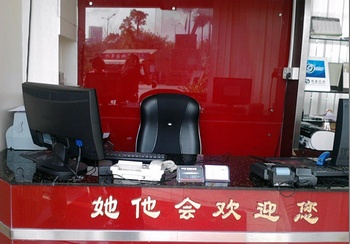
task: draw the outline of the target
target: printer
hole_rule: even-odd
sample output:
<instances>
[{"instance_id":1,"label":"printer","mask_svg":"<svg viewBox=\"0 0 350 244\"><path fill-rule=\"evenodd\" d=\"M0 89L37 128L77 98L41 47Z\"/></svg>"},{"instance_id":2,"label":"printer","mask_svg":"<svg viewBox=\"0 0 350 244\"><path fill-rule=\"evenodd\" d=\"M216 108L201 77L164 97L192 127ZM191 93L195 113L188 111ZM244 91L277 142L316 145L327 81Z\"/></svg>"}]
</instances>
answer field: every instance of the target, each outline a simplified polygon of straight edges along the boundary
<instances>
[{"instance_id":1,"label":"printer","mask_svg":"<svg viewBox=\"0 0 350 244\"><path fill-rule=\"evenodd\" d=\"M334 137L335 135L334 131L328 130L326 130L322 128L307 122L301 122L301 128L299 142L302 146L309 149L325 151L331 151L333 148Z\"/></svg>"},{"instance_id":2,"label":"printer","mask_svg":"<svg viewBox=\"0 0 350 244\"><path fill-rule=\"evenodd\" d=\"M40 147L34 144L31 136L26 115L24 108L24 106L21 106L16 108L9 111L10 112L14 112L14 114L13 125L9 127L7 131L6 132L6 141L7 147L8 149L21 150L44 150L48 149L44 147Z\"/></svg>"}]
</instances>

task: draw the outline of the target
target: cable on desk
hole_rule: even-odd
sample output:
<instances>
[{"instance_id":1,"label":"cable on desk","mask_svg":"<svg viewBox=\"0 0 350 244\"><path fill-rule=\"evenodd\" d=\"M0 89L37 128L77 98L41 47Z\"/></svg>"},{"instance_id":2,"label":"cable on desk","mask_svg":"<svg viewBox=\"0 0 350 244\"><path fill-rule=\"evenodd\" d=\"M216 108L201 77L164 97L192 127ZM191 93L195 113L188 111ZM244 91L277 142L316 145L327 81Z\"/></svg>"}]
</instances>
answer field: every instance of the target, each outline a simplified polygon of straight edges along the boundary
<instances>
[{"instance_id":1,"label":"cable on desk","mask_svg":"<svg viewBox=\"0 0 350 244\"><path fill-rule=\"evenodd\" d=\"M86 175L93 175L98 169L98 167L96 166L92 166L92 168L91 169L87 171Z\"/></svg>"},{"instance_id":2,"label":"cable on desk","mask_svg":"<svg viewBox=\"0 0 350 244\"><path fill-rule=\"evenodd\" d=\"M290 181L286 182L282 182L277 186L280 194L284 197L292 197L295 193L296 187L294 187L294 183ZM293 187L289 188L281 188L282 183L283 184L287 184L285 183L293 183ZM283 193L282 194L282 189L286 190L291 189L292 191L292 193L288 195L287 195Z\"/></svg>"},{"instance_id":3,"label":"cable on desk","mask_svg":"<svg viewBox=\"0 0 350 244\"><path fill-rule=\"evenodd\" d=\"M78 147L78 151L79 151L77 160L76 171L75 171L77 175L79 167L81 159L81 150L82 144L78 144L77 142Z\"/></svg>"}]
</instances>

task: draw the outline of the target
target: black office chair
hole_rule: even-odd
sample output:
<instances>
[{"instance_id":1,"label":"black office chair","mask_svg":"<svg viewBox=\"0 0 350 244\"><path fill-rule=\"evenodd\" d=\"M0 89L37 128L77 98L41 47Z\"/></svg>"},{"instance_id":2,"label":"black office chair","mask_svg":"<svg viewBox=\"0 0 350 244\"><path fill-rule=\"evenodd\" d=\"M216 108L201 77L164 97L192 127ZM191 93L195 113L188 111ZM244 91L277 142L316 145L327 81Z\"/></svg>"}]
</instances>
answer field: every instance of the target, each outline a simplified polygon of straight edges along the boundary
<instances>
[{"instance_id":1,"label":"black office chair","mask_svg":"<svg viewBox=\"0 0 350 244\"><path fill-rule=\"evenodd\" d=\"M201 153L201 144L199 122L200 106L196 100L184 94L168 94L156 94L145 98L141 103L141 119L137 139L136 151L141 152L162 153L170 155L182 155L183 162L176 162L177 163L192 163L188 161L194 160L194 155ZM175 159L179 161L179 157Z\"/></svg>"}]
</instances>

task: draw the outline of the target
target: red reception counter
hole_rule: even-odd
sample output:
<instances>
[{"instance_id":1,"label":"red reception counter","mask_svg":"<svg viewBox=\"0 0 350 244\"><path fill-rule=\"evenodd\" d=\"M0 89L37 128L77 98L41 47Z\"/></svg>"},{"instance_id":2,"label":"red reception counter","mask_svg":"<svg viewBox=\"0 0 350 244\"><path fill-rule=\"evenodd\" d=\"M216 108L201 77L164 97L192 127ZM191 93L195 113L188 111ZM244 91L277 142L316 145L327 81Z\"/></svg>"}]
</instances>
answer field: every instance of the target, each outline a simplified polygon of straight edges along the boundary
<instances>
[{"instance_id":1,"label":"red reception counter","mask_svg":"<svg viewBox=\"0 0 350 244\"><path fill-rule=\"evenodd\" d=\"M174 243L178 242L187 243L349 243L349 203L348 178L319 179L316 187L295 188L287 187L272 187L266 182L249 173L250 164L258 160L253 157L238 157L230 155L212 156L203 156L200 164L224 164L230 167L230 182L228 186L202 185L186 185L178 184L174 176L170 176L168 181L157 184L125 183L101 184L92 171L80 181L50 182L35 172L35 163L20 156L20 152L4 150L0 155L0 194L1 198L0 219L0 243L136 243L147 242Z\"/></svg>"}]
</instances>

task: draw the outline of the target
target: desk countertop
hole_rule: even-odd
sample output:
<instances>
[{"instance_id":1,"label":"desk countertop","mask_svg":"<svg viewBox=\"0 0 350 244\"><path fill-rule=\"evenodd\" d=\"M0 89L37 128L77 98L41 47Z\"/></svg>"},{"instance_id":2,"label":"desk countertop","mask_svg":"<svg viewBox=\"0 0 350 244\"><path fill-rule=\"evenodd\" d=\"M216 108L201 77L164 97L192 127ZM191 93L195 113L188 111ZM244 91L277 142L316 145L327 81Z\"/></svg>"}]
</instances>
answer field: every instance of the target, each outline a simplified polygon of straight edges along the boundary
<instances>
[{"instance_id":1,"label":"desk countertop","mask_svg":"<svg viewBox=\"0 0 350 244\"><path fill-rule=\"evenodd\" d=\"M199 165L211 164L224 165L229 165L230 181L227 186L228 187L252 188L256 189L258 188L267 189L265 188L277 189L277 187L272 187L269 182L261 179L250 172L250 165L260 160L259 159L251 156L235 156L227 154L228 155L200 155L197 160ZM35 162L21 156L25 151L5 150L0 153L0 179L1 179L11 184L52 184L51 180L36 172ZM326 178L318 179L317 186L313 189L332 189L348 191L348 178L341 177L339 178ZM61 182L55 182L55 184L95 185L100 185L97 174L98 168L90 165L87 175L82 178L84 179ZM167 181L155 184L150 184L150 186L157 186L172 187L176 186L183 187L198 187L209 188L203 184L179 184L176 180L176 172L172 173L168 173L166 176ZM307 190L311 190L309 186Z\"/></svg>"}]
</instances>

